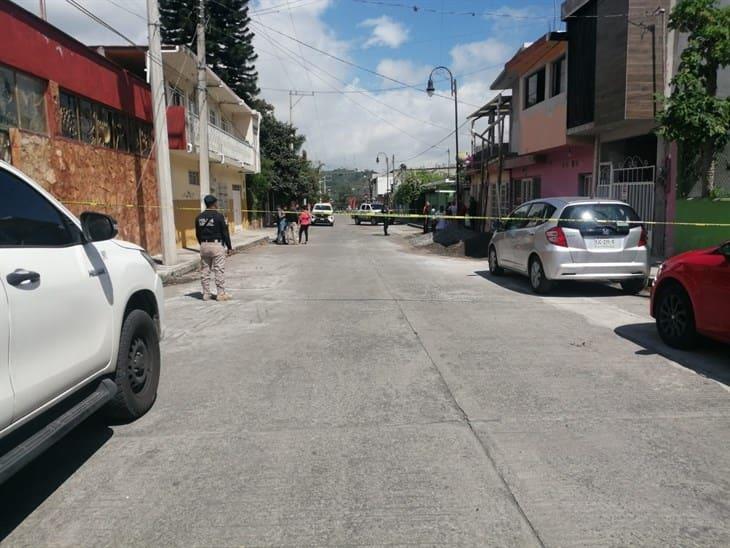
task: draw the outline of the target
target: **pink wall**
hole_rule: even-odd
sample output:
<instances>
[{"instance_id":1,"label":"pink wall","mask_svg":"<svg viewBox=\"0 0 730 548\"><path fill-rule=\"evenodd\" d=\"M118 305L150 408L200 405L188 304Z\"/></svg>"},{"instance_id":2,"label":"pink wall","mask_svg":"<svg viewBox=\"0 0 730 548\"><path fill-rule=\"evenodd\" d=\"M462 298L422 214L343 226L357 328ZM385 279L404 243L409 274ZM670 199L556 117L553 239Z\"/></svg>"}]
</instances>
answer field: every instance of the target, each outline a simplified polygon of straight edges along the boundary
<instances>
[{"instance_id":1,"label":"pink wall","mask_svg":"<svg viewBox=\"0 0 730 548\"><path fill-rule=\"evenodd\" d=\"M593 172L593 147L582 145L567 145L540 154L544 157L544 162L525 167L516 168L512 169L512 180L530 177L540 177L541 183L541 197L573 196L578 194L579 184L579 174Z\"/></svg>"}]
</instances>

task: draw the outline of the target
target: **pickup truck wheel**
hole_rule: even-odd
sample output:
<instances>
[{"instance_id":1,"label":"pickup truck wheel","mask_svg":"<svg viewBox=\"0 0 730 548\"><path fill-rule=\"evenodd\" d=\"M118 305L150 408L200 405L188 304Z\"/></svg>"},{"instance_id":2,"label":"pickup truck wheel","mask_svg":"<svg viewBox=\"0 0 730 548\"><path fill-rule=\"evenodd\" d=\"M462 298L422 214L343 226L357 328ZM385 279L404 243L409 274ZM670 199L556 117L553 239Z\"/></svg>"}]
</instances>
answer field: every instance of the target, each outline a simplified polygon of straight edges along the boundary
<instances>
[{"instance_id":1,"label":"pickup truck wheel","mask_svg":"<svg viewBox=\"0 0 730 548\"><path fill-rule=\"evenodd\" d=\"M108 405L108 415L115 419L132 420L139 418L151 408L156 398L160 372L160 357L159 338L153 319L143 310L132 310L126 318L122 327L115 375L114 379L118 389L116 396Z\"/></svg>"}]
</instances>

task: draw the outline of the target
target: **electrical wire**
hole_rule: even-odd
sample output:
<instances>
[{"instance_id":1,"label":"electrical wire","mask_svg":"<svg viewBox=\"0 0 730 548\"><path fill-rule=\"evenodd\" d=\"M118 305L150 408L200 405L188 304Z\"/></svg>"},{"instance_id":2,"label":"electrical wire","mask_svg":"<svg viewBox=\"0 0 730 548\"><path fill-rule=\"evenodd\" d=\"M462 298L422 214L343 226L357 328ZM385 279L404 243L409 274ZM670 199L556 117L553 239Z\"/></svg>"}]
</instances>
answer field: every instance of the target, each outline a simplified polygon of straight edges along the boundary
<instances>
[{"instance_id":1,"label":"electrical wire","mask_svg":"<svg viewBox=\"0 0 730 548\"><path fill-rule=\"evenodd\" d=\"M377 76L386 80L391 81L404 87L424 91L420 87L403 82L399 80L378 72L377 71L352 62L348 60L325 51L317 47L307 43L271 27L264 24L259 21L252 22L275 33L287 38L321 54L336 60L339 62L360 70ZM436 93L433 96L453 101L453 97ZM482 105L477 105L460 100L459 104L467 105L473 108L478 108Z\"/></svg>"}]
</instances>

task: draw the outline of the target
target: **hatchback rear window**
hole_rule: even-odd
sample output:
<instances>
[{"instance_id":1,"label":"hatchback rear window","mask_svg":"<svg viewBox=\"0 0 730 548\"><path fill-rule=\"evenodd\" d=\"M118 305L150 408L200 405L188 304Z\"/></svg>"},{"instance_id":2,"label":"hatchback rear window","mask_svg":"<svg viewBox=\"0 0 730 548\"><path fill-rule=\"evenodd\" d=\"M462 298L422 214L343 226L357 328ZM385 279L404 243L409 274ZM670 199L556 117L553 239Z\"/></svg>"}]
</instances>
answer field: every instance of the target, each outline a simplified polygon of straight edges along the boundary
<instances>
[{"instance_id":1,"label":"hatchback rear window","mask_svg":"<svg viewBox=\"0 0 730 548\"><path fill-rule=\"evenodd\" d=\"M582 235L591 235L628 234L630 229L640 225L640 220L637 214L630 206L622 204L594 204L581 204L568 206L563 210L559 222L560 227L580 230Z\"/></svg>"}]
</instances>

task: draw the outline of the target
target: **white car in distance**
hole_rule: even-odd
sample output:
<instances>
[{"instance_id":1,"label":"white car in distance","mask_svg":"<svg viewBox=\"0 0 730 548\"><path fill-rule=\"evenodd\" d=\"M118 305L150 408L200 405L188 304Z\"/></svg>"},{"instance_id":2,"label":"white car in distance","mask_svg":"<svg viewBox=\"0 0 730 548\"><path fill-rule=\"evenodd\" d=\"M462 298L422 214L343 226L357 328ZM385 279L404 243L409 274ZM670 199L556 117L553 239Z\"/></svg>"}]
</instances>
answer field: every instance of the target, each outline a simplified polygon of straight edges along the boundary
<instances>
[{"instance_id":1,"label":"white car in distance","mask_svg":"<svg viewBox=\"0 0 730 548\"><path fill-rule=\"evenodd\" d=\"M163 286L152 259L140 246L114 239L117 233L116 223L111 217L98 213L83 213L79 219L29 178L8 164L0 160L0 484L95 411L103 408L117 420L128 421L140 417L151 408L156 398L161 364L159 343L163 316Z\"/></svg>"},{"instance_id":2,"label":"white car in distance","mask_svg":"<svg viewBox=\"0 0 730 548\"><path fill-rule=\"evenodd\" d=\"M335 220L333 207L331 203L316 203L312 210L312 224L326 224L330 226L334 226Z\"/></svg>"}]
</instances>

